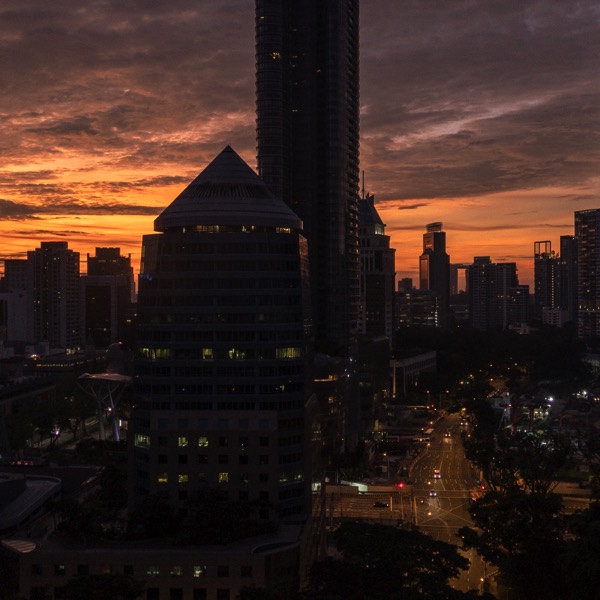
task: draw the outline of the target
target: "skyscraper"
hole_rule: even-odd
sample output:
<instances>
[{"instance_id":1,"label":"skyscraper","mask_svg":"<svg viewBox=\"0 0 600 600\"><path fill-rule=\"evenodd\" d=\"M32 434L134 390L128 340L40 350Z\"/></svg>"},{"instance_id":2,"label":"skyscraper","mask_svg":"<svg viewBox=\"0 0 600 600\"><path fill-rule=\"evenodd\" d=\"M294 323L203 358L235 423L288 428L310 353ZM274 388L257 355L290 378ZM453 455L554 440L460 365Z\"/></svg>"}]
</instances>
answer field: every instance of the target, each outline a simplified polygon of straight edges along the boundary
<instances>
[{"instance_id":1,"label":"skyscraper","mask_svg":"<svg viewBox=\"0 0 600 600\"><path fill-rule=\"evenodd\" d=\"M550 241L538 241L534 243L534 288L535 318L542 321L544 309L553 309L559 305L559 294L558 290L559 278L559 263L558 258L552 250Z\"/></svg>"},{"instance_id":2,"label":"skyscraper","mask_svg":"<svg viewBox=\"0 0 600 600\"><path fill-rule=\"evenodd\" d=\"M346 357L352 353L357 328L359 297L358 214L359 162L359 95L358 0L256 0L256 76L258 173L275 195L283 199L302 220L309 246L312 298L317 350Z\"/></svg>"},{"instance_id":3,"label":"skyscraper","mask_svg":"<svg viewBox=\"0 0 600 600\"><path fill-rule=\"evenodd\" d=\"M81 343L81 307L80 254L68 248L68 242L41 242L40 248L28 252L28 267L30 272L31 296L33 303L33 338L35 343L47 342L50 348L62 349L77 348Z\"/></svg>"},{"instance_id":4,"label":"skyscraper","mask_svg":"<svg viewBox=\"0 0 600 600\"><path fill-rule=\"evenodd\" d=\"M600 209L591 209L574 212L575 237L577 245L577 286L578 308L578 336L583 339L589 344L596 345L600 336L600 271L599 267L600 261Z\"/></svg>"},{"instance_id":5,"label":"skyscraper","mask_svg":"<svg viewBox=\"0 0 600 600\"><path fill-rule=\"evenodd\" d=\"M568 320L575 322L577 318L577 241L574 235L565 235L560 237L559 273L560 307L566 311L568 316Z\"/></svg>"},{"instance_id":6,"label":"skyscraper","mask_svg":"<svg viewBox=\"0 0 600 600\"><path fill-rule=\"evenodd\" d=\"M85 320L86 342L91 341L98 347L107 347L113 343L126 341L133 316L132 303L134 299L134 285L133 270L130 257L120 256L120 248L96 248L96 256L87 255L87 276L83 278L85 303Z\"/></svg>"},{"instance_id":7,"label":"skyscraper","mask_svg":"<svg viewBox=\"0 0 600 600\"><path fill-rule=\"evenodd\" d=\"M135 392L136 404L132 425L131 496L134 504L150 492L165 492L183 512L188 494L197 489L221 489L232 502L254 503L257 520L302 520L310 505L305 407L309 394L306 383L307 342L311 334L309 299L307 243L301 233L302 221L278 199L230 147L226 147L155 220L155 234L144 236L138 300L138 343Z\"/></svg>"},{"instance_id":8,"label":"skyscraper","mask_svg":"<svg viewBox=\"0 0 600 600\"><path fill-rule=\"evenodd\" d=\"M385 225L382 221L375 207L373 195L368 195L360 201L360 231L361 289L360 333L370 337L385 336L391 342L393 338L393 314L395 279L395 250L390 247L390 237L385 234Z\"/></svg>"},{"instance_id":9,"label":"skyscraper","mask_svg":"<svg viewBox=\"0 0 600 600\"><path fill-rule=\"evenodd\" d=\"M446 251L446 235L442 228L441 222L427 224L426 232L423 236L423 251L420 257L419 266L420 290L430 290L439 298L437 321L438 326L446 326L449 306L450 280L450 268L449 257Z\"/></svg>"}]
</instances>

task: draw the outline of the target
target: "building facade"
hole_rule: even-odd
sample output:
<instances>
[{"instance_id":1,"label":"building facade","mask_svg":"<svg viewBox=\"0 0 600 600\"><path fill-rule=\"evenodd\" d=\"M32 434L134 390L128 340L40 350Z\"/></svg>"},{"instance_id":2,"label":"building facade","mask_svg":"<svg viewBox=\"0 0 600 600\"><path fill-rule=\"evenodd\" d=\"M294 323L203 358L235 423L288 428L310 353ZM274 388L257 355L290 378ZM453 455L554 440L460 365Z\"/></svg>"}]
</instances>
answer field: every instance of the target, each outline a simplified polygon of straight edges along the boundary
<instances>
[{"instance_id":1,"label":"building facade","mask_svg":"<svg viewBox=\"0 0 600 600\"><path fill-rule=\"evenodd\" d=\"M302 219L309 246L313 313L315 322L315 337L317 350L331 355L348 356L355 345L359 307L358 203L359 199L359 0L256 0L256 84L258 173L275 195L280 198Z\"/></svg>"},{"instance_id":2,"label":"building facade","mask_svg":"<svg viewBox=\"0 0 600 600\"><path fill-rule=\"evenodd\" d=\"M134 505L149 493L165 492L183 514L188 496L198 489L222 489L231 502L250 502L258 509L254 516L261 520L299 521L305 518L310 507L310 483L306 410L309 397L306 368L312 324L310 319L307 243L301 232L302 221L278 199L229 146L155 219L155 234L144 236L138 300L138 341L135 390L136 404L132 425L131 496Z\"/></svg>"}]
</instances>

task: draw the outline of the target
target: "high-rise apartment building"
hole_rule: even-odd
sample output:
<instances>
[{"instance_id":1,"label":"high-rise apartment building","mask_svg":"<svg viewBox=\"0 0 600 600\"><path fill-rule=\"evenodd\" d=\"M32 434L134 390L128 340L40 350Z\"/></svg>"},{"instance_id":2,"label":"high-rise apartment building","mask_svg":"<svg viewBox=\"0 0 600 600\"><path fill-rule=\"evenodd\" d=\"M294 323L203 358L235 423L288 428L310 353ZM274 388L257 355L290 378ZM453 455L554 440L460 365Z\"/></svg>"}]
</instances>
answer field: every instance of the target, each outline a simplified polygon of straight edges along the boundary
<instances>
[{"instance_id":1,"label":"high-rise apartment building","mask_svg":"<svg viewBox=\"0 0 600 600\"><path fill-rule=\"evenodd\" d=\"M113 343L126 341L129 336L133 314L133 304L135 293L133 271L130 256L121 256L119 248L96 248L96 256L87 255L87 276L83 278L85 305L85 326L86 342L91 342L97 347L107 347Z\"/></svg>"},{"instance_id":2,"label":"high-rise apartment building","mask_svg":"<svg viewBox=\"0 0 600 600\"><path fill-rule=\"evenodd\" d=\"M535 314L536 319L542 320L544 309L554 309L559 306L559 262L558 258L552 250L551 245L551 241L534 241L534 292Z\"/></svg>"},{"instance_id":3,"label":"high-rise apartment building","mask_svg":"<svg viewBox=\"0 0 600 600\"><path fill-rule=\"evenodd\" d=\"M516 263L493 263L489 256L474 257L474 261L467 271L469 306L469 315L472 326L480 330L499 329L504 329L512 323L511 318L518 315L520 319L523 311L516 311L514 305L517 300L521 304L524 297L524 291L518 280Z\"/></svg>"},{"instance_id":4,"label":"high-rise apartment building","mask_svg":"<svg viewBox=\"0 0 600 600\"><path fill-rule=\"evenodd\" d=\"M575 236L571 235L565 235L560 237L559 274L559 304L562 309L566 311L568 320L574 322L577 320L577 241Z\"/></svg>"},{"instance_id":5,"label":"high-rise apartment building","mask_svg":"<svg viewBox=\"0 0 600 600\"><path fill-rule=\"evenodd\" d=\"M309 305L308 250L301 221L283 201L279 200L229 146L210 163L155 220L155 234L144 235L138 301L136 380L135 386L136 408L132 422L131 492L134 505L147 493L164 492L183 512L188 495L197 489L215 488L224 491L231 502L250 502L260 520L300 521L311 507L306 408L308 397L306 365L311 328Z\"/></svg>"},{"instance_id":6,"label":"high-rise apartment building","mask_svg":"<svg viewBox=\"0 0 600 600\"><path fill-rule=\"evenodd\" d=\"M574 212L575 237L577 245L577 285L578 313L577 322L578 336L591 344L597 344L600 333L600 209L591 209Z\"/></svg>"},{"instance_id":7,"label":"high-rise apartment building","mask_svg":"<svg viewBox=\"0 0 600 600\"><path fill-rule=\"evenodd\" d=\"M80 254L68 248L68 242L56 242L42 242L40 248L28 252L28 265L30 277L33 324L33 338L34 343L47 342L51 349L71 349L79 347L82 341L80 262Z\"/></svg>"},{"instance_id":8,"label":"high-rise apartment building","mask_svg":"<svg viewBox=\"0 0 600 600\"><path fill-rule=\"evenodd\" d=\"M427 224L426 232L423 236L423 251L419 260L419 272L420 290L433 292L439 300L438 305L438 312L435 325L443 327L447 325L450 293L450 266L449 257L446 251L446 234L442 229L442 222Z\"/></svg>"},{"instance_id":9,"label":"high-rise apartment building","mask_svg":"<svg viewBox=\"0 0 600 600\"><path fill-rule=\"evenodd\" d=\"M385 225L382 221L375 207L373 195L368 195L360 201L360 233L359 252L361 260L361 274L360 333L372 337L385 336L392 342L394 320L393 316L395 281L395 249L390 248L390 237L385 234Z\"/></svg>"},{"instance_id":10,"label":"high-rise apartment building","mask_svg":"<svg viewBox=\"0 0 600 600\"><path fill-rule=\"evenodd\" d=\"M315 338L318 351L341 356L351 355L355 340L359 308L358 202L359 196L359 0L256 0L256 77L258 173L275 195L283 199L302 220L309 247L313 312L315 321Z\"/></svg>"}]
</instances>

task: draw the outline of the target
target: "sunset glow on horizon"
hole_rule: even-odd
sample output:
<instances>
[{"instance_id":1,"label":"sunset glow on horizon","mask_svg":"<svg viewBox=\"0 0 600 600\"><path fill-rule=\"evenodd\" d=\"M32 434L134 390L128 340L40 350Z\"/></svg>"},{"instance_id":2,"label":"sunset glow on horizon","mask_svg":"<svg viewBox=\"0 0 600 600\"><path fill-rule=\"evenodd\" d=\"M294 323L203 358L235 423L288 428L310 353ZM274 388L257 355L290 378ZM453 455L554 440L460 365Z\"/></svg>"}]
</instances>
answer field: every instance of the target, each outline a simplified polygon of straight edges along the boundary
<instances>
[{"instance_id":1,"label":"sunset glow on horizon","mask_svg":"<svg viewBox=\"0 0 600 600\"><path fill-rule=\"evenodd\" d=\"M573 234L573 212L600 206L600 10L593 0L528 0L517 3L473 3L467 0L433 5L414 0L395 3L373 0L361 3L361 170L396 252L397 275L416 279L426 223L442 221L451 263L469 263L476 256L490 256L494 262L517 262L520 282L532 285L533 241L550 240L558 252L560 235ZM84 259L98 247L120 247L138 269L143 234L153 233L153 220L226 145L230 144L250 166L255 168L254 3L247 0L222 0L217 4L183 0L167 3L122 3L112 0L90 3L74 0L51 6L42 0L26 0L0 9L0 46L4 57L0 101L0 259L23 258L43 241L63 240Z\"/></svg>"}]
</instances>

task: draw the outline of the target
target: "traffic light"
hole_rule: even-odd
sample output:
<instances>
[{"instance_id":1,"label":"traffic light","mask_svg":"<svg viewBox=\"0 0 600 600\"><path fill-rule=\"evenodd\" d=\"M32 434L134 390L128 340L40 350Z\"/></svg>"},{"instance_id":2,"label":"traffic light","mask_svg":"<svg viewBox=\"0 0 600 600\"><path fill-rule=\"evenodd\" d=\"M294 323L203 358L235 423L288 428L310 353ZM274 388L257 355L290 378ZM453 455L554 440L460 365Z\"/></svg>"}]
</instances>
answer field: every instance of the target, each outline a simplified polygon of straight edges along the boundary
<instances>
[{"instance_id":1,"label":"traffic light","mask_svg":"<svg viewBox=\"0 0 600 600\"><path fill-rule=\"evenodd\" d=\"M398 482L396 485L396 487L400 488L400 489L404 487L404 482Z\"/></svg>"}]
</instances>

